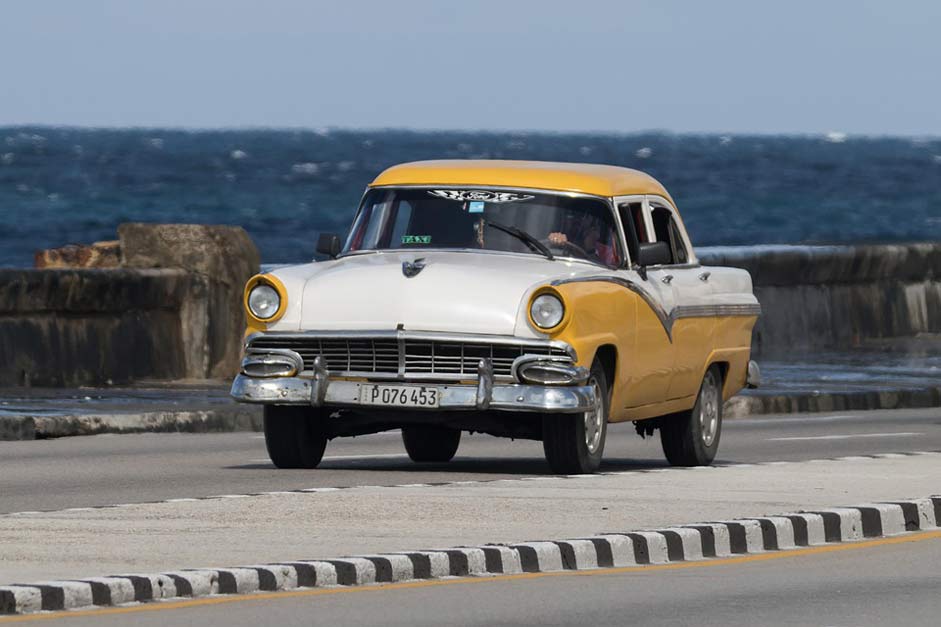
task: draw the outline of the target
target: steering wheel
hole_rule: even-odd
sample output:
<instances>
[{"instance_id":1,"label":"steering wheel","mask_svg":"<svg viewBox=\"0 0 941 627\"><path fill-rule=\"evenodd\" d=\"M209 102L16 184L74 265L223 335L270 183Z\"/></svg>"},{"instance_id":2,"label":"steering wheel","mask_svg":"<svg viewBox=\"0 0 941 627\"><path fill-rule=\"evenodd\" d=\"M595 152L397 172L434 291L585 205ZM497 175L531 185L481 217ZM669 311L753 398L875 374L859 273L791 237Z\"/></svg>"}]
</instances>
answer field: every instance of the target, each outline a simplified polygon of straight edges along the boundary
<instances>
[{"instance_id":1,"label":"steering wheel","mask_svg":"<svg viewBox=\"0 0 941 627\"><path fill-rule=\"evenodd\" d=\"M573 255L566 255L569 256L573 256L585 259L589 259L590 257L588 253L580 246L568 240L561 242L553 242L547 238L539 241L550 249L554 249L576 253Z\"/></svg>"}]
</instances>

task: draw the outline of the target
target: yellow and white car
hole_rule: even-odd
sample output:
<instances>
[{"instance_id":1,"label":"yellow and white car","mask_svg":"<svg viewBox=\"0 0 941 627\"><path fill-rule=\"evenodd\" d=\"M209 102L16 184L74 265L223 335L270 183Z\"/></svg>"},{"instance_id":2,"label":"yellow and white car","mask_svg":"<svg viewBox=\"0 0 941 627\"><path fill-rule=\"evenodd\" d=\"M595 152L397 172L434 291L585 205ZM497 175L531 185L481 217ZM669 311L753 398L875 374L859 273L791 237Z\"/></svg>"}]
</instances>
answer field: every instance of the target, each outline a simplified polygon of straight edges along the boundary
<instances>
[{"instance_id":1,"label":"yellow and white car","mask_svg":"<svg viewBox=\"0 0 941 627\"><path fill-rule=\"evenodd\" d=\"M401 428L406 451L414 461L449 461L457 451L462 431L541 440L552 471L568 474L594 472L601 463L608 423L635 422L638 433L651 434L658 428L666 458L674 465L711 464L720 440L723 402L746 385L757 385L758 368L750 359L751 331L761 310L746 270L700 266L673 200L662 185L643 172L605 165L484 160L411 162L384 170L368 187L346 240L323 234L317 247L329 260L283 268L251 278L245 289L245 306L250 326L241 370L231 389L237 401L265 404L265 436L270 457L278 468L317 467L328 439Z\"/></svg>"}]
</instances>

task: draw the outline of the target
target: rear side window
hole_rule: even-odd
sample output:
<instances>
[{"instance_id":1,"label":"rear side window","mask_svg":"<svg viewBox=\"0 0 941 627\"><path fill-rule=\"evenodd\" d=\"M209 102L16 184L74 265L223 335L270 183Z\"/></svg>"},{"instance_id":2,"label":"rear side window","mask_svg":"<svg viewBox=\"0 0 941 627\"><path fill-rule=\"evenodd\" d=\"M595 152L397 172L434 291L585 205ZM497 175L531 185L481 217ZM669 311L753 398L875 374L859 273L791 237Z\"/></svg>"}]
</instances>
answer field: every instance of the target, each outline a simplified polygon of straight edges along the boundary
<instances>
[{"instance_id":1,"label":"rear side window","mask_svg":"<svg viewBox=\"0 0 941 627\"><path fill-rule=\"evenodd\" d=\"M670 246L671 252L671 264L684 264L689 262L689 255L677 224L670 210L660 207L654 207L651 215L657 241L667 242Z\"/></svg>"}]
</instances>

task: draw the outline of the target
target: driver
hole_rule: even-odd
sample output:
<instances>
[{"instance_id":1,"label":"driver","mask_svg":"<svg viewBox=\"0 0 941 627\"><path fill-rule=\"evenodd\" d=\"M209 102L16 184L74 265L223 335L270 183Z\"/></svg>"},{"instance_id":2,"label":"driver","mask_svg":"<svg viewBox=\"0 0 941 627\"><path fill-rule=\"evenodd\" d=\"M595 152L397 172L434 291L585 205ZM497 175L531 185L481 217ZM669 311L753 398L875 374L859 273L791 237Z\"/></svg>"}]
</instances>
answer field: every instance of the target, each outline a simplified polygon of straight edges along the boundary
<instances>
[{"instance_id":1,"label":"driver","mask_svg":"<svg viewBox=\"0 0 941 627\"><path fill-rule=\"evenodd\" d=\"M613 231L608 226L604 227L592 216L583 213L575 219L570 232L574 235L570 238L565 232L558 231L549 233L547 241L556 246L564 246L570 244L577 248L581 248L588 256L609 266L616 266L620 262L614 242Z\"/></svg>"}]
</instances>

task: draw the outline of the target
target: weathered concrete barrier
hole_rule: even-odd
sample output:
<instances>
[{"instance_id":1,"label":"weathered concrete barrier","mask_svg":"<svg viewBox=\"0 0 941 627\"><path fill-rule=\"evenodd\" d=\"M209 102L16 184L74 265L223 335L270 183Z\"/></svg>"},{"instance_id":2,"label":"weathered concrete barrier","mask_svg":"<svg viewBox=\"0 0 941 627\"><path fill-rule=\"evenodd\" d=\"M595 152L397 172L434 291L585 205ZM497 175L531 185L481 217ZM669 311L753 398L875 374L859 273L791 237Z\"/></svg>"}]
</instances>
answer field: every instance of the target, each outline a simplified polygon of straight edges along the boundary
<instances>
[{"instance_id":1,"label":"weathered concrete barrier","mask_svg":"<svg viewBox=\"0 0 941 627\"><path fill-rule=\"evenodd\" d=\"M89 385L130 382L141 379L225 378L236 374L244 322L241 301L243 283L258 270L259 254L243 229L194 225L127 225L119 227L121 269L0 270L0 385ZM750 271L764 311L753 336L757 356L802 356L814 350L852 348L877 340L941 333L941 243L859 246L769 246L701 249L698 254L704 263L742 267Z\"/></svg>"},{"instance_id":2,"label":"weathered concrete barrier","mask_svg":"<svg viewBox=\"0 0 941 627\"><path fill-rule=\"evenodd\" d=\"M126 383L142 379L207 379L233 376L237 370L240 341L246 325L240 301L245 280L258 271L258 252L241 228L194 225L121 225L119 231L123 267L111 269L0 270L0 385L93 385Z\"/></svg>"},{"instance_id":3,"label":"weathered concrete barrier","mask_svg":"<svg viewBox=\"0 0 941 627\"><path fill-rule=\"evenodd\" d=\"M752 275L756 294L762 305L762 315L755 328L753 348L757 355L802 354L813 350L851 348L865 345L869 341L941 333L941 243L918 243L893 245L825 246L762 246L738 248L708 248L697 251L703 264L736 266L747 269Z\"/></svg>"}]
</instances>

